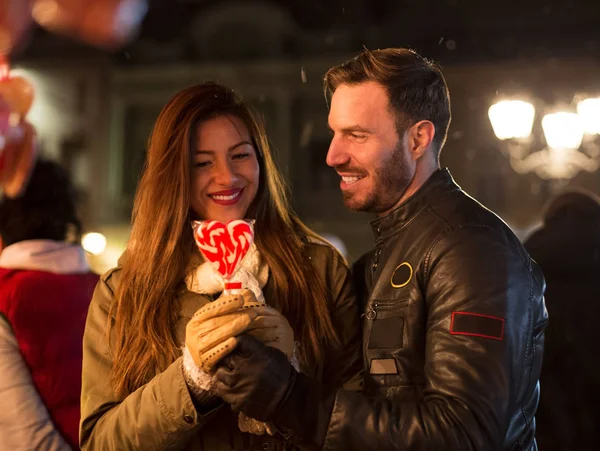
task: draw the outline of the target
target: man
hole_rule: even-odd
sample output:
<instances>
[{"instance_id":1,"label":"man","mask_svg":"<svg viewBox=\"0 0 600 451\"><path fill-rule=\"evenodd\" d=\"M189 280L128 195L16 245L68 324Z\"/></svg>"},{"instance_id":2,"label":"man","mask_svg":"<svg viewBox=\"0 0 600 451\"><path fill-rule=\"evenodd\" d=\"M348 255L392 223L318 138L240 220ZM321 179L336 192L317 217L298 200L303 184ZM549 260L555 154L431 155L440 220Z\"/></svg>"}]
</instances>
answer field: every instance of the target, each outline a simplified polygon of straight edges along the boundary
<instances>
[{"instance_id":1,"label":"man","mask_svg":"<svg viewBox=\"0 0 600 451\"><path fill-rule=\"evenodd\" d=\"M450 119L450 104L447 86L439 67L407 49L363 51L358 57L330 70L325 77L325 89L331 96L329 123L333 136L326 162L343 178L340 184L346 206L352 210L373 212L378 216L372 223L377 247L360 261L367 298L364 312L363 341L365 377L363 394L330 389L293 370L283 354L262 345L250 337L241 337L236 351L222 361L217 371L217 392L227 403L256 419L273 422L297 444L321 447L327 450L536 450L534 415L539 395L538 384L543 348L543 333L547 320L543 299L544 282L541 272L503 221L458 188L447 169L439 169L438 157L445 140Z\"/></svg>"}]
</instances>

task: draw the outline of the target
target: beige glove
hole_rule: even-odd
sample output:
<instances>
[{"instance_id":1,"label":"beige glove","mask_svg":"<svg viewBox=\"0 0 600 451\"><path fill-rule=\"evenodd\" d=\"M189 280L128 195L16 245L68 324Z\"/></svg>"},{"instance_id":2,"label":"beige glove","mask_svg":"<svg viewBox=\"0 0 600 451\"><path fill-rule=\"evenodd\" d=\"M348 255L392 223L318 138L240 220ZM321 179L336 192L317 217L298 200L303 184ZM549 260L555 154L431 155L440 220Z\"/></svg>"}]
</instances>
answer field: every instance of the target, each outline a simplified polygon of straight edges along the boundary
<instances>
[{"instance_id":1,"label":"beige glove","mask_svg":"<svg viewBox=\"0 0 600 451\"><path fill-rule=\"evenodd\" d=\"M252 321L247 330L247 333L255 337L267 345L279 349L291 359L294 355L294 332L286 318L275 309L266 305L252 309L257 315Z\"/></svg>"},{"instance_id":2,"label":"beige glove","mask_svg":"<svg viewBox=\"0 0 600 451\"><path fill-rule=\"evenodd\" d=\"M224 296L208 304L197 311L187 325L185 345L189 350L195 364L209 373L217 362L232 351L237 344L237 336L245 332L257 315L256 308L244 308L245 302L249 305L256 303L255 298L251 291L245 290L239 294Z\"/></svg>"}]
</instances>

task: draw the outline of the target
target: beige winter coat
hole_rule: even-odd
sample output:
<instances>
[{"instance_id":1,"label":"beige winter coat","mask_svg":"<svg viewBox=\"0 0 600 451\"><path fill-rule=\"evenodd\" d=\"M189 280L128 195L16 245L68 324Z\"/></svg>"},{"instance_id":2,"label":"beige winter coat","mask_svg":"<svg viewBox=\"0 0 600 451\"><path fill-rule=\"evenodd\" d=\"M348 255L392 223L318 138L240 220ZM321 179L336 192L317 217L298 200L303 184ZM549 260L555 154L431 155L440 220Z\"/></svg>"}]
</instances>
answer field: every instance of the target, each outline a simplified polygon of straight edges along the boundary
<instances>
[{"instance_id":1,"label":"beige winter coat","mask_svg":"<svg viewBox=\"0 0 600 451\"><path fill-rule=\"evenodd\" d=\"M237 415L225 404L204 415L199 414L193 404L183 377L180 357L164 371L120 402L110 387L109 376L112 360L107 346L106 331L108 315L120 277L120 268L116 267L104 275L96 288L88 315L83 344L83 378L82 383L80 443L83 450L113 451L140 450L191 450L195 451L246 450L282 450L295 448L281 437L259 436L241 433L237 425ZM348 268L337 252L325 244L309 243L304 248L329 290L335 326L343 344L341 350L327 349L323 365L313 368L302 368L302 371L328 384L358 390L361 366L360 351L361 343L359 310L351 285ZM179 320L176 330L177 343L184 344L186 324L196 311L210 301L208 297L185 290L179 297ZM274 307L278 307L270 280L264 290L266 301Z\"/></svg>"}]
</instances>

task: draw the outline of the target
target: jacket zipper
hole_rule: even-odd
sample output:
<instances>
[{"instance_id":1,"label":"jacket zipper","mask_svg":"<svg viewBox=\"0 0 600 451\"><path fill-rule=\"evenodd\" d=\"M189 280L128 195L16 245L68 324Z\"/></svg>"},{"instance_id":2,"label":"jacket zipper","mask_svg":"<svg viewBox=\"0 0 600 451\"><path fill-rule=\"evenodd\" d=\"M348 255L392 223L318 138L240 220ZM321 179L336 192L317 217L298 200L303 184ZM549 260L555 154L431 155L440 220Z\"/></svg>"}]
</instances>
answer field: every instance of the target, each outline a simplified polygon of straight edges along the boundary
<instances>
[{"instance_id":1,"label":"jacket zipper","mask_svg":"<svg viewBox=\"0 0 600 451\"><path fill-rule=\"evenodd\" d=\"M385 302L377 301L368 305L368 311L361 316L365 317L370 320L375 320L379 311L386 310L398 305L406 303L407 302Z\"/></svg>"},{"instance_id":2,"label":"jacket zipper","mask_svg":"<svg viewBox=\"0 0 600 451\"><path fill-rule=\"evenodd\" d=\"M374 302L368 306L369 309L364 315L367 319L372 320L376 319L377 315L377 311L378 307L382 307L386 304L382 304L379 302Z\"/></svg>"}]
</instances>

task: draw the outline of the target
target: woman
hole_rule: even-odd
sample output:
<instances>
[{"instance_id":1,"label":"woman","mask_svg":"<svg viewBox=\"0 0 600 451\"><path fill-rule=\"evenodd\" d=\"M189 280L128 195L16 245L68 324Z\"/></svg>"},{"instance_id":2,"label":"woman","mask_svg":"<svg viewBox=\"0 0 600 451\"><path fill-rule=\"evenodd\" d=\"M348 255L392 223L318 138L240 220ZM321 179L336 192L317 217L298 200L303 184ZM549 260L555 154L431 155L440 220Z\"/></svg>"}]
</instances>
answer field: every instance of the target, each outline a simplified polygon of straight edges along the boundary
<instances>
[{"instance_id":1,"label":"woman","mask_svg":"<svg viewBox=\"0 0 600 451\"><path fill-rule=\"evenodd\" d=\"M257 435L240 432L237 414L207 390L197 390L183 361L181 347L194 342L193 327L185 328L195 314L220 294L203 291L190 275L199 274L202 262L193 238L191 224L193 219L227 221L246 218L255 220L255 244L267 276L261 283L266 302L276 310L281 324L289 322L295 337L301 370L335 386L355 380L361 366L359 316L345 263L339 254L314 234L291 212L285 193L283 180L274 163L263 126L234 92L218 84L207 83L185 89L174 96L159 115L151 137L145 170L137 191L130 244L118 267L103 276L92 299L85 331L80 442L83 449L114 450L203 450L294 449L281 435Z\"/></svg>"},{"instance_id":2,"label":"woman","mask_svg":"<svg viewBox=\"0 0 600 451\"><path fill-rule=\"evenodd\" d=\"M0 406L0 447L7 450L38 449L53 451L64 451L77 448L80 413L81 369L82 356L81 343L88 308L98 277L89 270L82 247L78 244L81 226L77 215L76 194L65 170L56 163L40 160L34 167L29 183L21 197L0 199Z\"/></svg>"}]
</instances>

